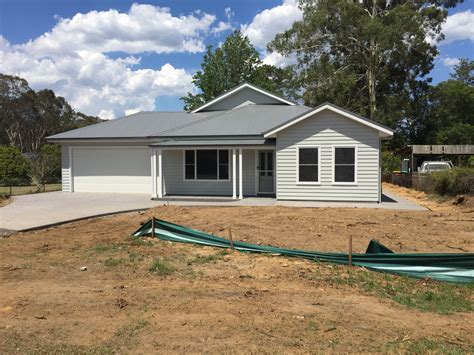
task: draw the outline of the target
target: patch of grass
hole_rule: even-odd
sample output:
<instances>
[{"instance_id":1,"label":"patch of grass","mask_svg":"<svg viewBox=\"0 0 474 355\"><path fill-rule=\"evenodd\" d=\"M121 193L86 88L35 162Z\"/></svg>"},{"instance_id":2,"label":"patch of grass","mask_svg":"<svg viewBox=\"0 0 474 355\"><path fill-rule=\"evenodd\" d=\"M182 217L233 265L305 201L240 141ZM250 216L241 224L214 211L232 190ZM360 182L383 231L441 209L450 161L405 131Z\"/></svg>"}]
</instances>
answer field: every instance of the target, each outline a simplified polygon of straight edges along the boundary
<instances>
[{"instance_id":1,"label":"patch of grass","mask_svg":"<svg viewBox=\"0 0 474 355\"><path fill-rule=\"evenodd\" d=\"M224 249L225 250L221 250L214 254L212 254L205 256L198 255L197 257L187 263L190 265L191 264L203 264L211 262L214 262L221 259L226 255L228 254L228 251Z\"/></svg>"},{"instance_id":2,"label":"patch of grass","mask_svg":"<svg viewBox=\"0 0 474 355\"><path fill-rule=\"evenodd\" d=\"M319 328L316 322L312 321L309 321L306 327L307 330L310 331L317 331Z\"/></svg>"},{"instance_id":3,"label":"patch of grass","mask_svg":"<svg viewBox=\"0 0 474 355\"><path fill-rule=\"evenodd\" d=\"M152 247L155 245L154 241L147 239L142 238L144 237L131 237L132 243L130 244L137 246L141 246Z\"/></svg>"},{"instance_id":4,"label":"patch of grass","mask_svg":"<svg viewBox=\"0 0 474 355\"><path fill-rule=\"evenodd\" d=\"M129 251L128 254L129 261L132 263L135 263L140 262L144 260L144 256L141 254Z\"/></svg>"},{"instance_id":5,"label":"patch of grass","mask_svg":"<svg viewBox=\"0 0 474 355\"><path fill-rule=\"evenodd\" d=\"M171 274L175 271L175 267L172 265L167 261L163 259L155 259L149 269L152 272L162 276Z\"/></svg>"},{"instance_id":6,"label":"patch of grass","mask_svg":"<svg viewBox=\"0 0 474 355\"><path fill-rule=\"evenodd\" d=\"M113 244L98 244L94 246L86 250L90 252L100 253L111 252L115 252L121 250L122 246L121 245Z\"/></svg>"},{"instance_id":7,"label":"patch of grass","mask_svg":"<svg viewBox=\"0 0 474 355\"><path fill-rule=\"evenodd\" d=\"M391 353L394 352L396 353L401 351L405 353L420 354L447 354L454 355L470 353L474 352L474 345L463 345L455 343L451 343L445 340L436 339L436 340L425 338L401 342L391 342L385 346L386 350Z\"/></svg>"},{"instance_id":8,"label":"patch of grass","mask_svg":"<svg viewBox=\"0 0 474 355\"><path fill-rule=\"evenodd\" d=\"M126 259L122 258L117 258L109 257L104 261L104 265L108 267L114 267L125 263L126 261Z\"/></svg>"},{"instance_id":9,"label":"patch of grass","mask_svg":"<svg viewBox=\"0 0 474 355\"><path fill-rule=\"evenodd\" d=\"M464 285L452 284L433 281L425 282L421 280L400 276L384 274L370 271L356 270L351 270L348 275L342 275L335 269L335 274L331 279L332 283L347 285L360 288L367 293L376 295L380 297L387 298L413 309L417 309L426 312L432 312L440 314L451 314L457 312L470 312L474 311L473 292L474 288L474 284Z\"/></svg>"},{"instance_id":10,"label":"patch of grass","mask_svg":"<svg viewBox=\"0 0 474 355\"><path fill-rule=\"evenodd\" d=\"M138 321L130 324L121 328L116 331L115 335L119 337L125 336L132 337L138 334L144 328L149 324L149 322L145 320L140 320Z\"/></svg>"}]
</instances>

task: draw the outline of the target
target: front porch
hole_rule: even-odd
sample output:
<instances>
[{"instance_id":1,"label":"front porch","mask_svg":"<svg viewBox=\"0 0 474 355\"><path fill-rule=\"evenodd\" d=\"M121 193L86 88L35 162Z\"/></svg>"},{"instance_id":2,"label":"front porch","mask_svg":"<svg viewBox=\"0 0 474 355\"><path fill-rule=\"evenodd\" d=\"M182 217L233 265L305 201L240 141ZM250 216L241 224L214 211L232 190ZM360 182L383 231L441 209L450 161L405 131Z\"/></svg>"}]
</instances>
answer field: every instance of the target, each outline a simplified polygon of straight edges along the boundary
<instances>
[{"instance_id":1,"label":"front porch","mask_svg":"<svg viewBox=\"0 0 474 355\"><path fill-rule=\"evenodd\" d=\"M270 198L276 195L275 150L274 142L263 140L244 141L248 145L232 146L225 145L228 141L213 142L205 141L179 143L184 144L178 146L176 141L166 141L151 145L152 198L158 200L162 199L176 201L193 199L197 201L201 199L209 201L209 199L221 202L231 202L240 201L248 197Z\"/></svg>"}]
</instances>

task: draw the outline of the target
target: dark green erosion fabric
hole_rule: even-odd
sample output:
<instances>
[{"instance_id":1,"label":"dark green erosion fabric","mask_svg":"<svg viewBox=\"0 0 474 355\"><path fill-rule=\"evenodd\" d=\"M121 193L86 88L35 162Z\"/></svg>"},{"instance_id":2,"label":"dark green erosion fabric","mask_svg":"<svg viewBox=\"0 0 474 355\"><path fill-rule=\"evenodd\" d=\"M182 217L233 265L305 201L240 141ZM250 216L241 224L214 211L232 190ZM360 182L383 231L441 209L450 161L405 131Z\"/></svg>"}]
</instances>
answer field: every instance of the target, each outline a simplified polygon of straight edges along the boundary
<instances>
[{"instance_id":1,"label":"dark green erosion fabric","mask_svg":"<svg viewBox=\"0 0 474 355\"><path fill-rule=\"evenodd\" d=\"M366 254L371 253L394 253L393 251L388 248L377 241L375 240L371 240L369 243L368 248L367 246Z\"/></svg>"},{"instance_id":2,"label":"dark green erosion fabric","mask_svg":"<svg viewBox=\"0 0 474 355\"><path fill-rule=\"evenodd\" d=\"M410 253L405 254L395 253L378 242L373 241L372 248L369 244L368 252L363 254L352 254L352 261L353 265L365 267L372 270L420 278L430 278L441 281L464 283L474 282L474 253ZM157 219L151 219L131 235L135 237L154 236L162 240L177 242L188 243L225 248L230 248L232 244L229 240L200 231ZM322 262L331 262L341 264L348 264L348 254L340 253L325 253L314 251L308 251L256 245L238 241L233 241L234 249L245 252L256 252L304 258Z\"/></svg>"}]
</instances>

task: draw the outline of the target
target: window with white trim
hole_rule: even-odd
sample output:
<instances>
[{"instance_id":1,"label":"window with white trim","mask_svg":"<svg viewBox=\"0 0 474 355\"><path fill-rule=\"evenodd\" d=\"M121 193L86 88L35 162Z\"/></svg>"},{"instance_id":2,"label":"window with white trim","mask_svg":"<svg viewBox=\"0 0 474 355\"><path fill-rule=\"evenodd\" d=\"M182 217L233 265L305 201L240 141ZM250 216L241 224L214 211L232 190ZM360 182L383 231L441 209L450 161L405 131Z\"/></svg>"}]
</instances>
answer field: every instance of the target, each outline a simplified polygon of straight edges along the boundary
<instances>
[{"instance_id":1,"label":"window with white trim","mask_svg":"<svg viewBox=\"0 0 474 355\"><path fill-rule=\"evenodd\" d=\"M311 182L319 182L319 147L299 147L298 150L298 182L304 182L302 183Z\"/></svg>"},{"instance_id":2,"label":"window with white trim","mask_svg":"<svg viewBox=\"0 0 474 355\"><path fill-rule=\"evenodd\" d=\"M356 151L355 147L334 147L334 182L339 183L355 183L356 174L355 163L356 155Z\"/></svg>"},{"instance_id":3,"label":"window with white trim","mask_svg":"<svg viewBox=\"0 0 474 355\"><path fill-rule=\"evenodd\" d=\"M185 180L229 180L229 150L211 150L203 149L201 150L185 150L184 165L184 176Z\"/></svg>"}]
</instances>

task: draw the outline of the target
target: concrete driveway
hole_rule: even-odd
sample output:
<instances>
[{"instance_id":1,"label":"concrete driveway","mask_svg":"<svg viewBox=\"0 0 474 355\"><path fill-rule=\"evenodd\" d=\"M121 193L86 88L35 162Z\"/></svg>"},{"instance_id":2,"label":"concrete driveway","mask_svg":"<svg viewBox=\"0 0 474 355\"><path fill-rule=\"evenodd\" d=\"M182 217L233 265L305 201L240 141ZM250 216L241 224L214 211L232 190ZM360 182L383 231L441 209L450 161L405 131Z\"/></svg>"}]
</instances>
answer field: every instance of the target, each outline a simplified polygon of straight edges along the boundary
<instances>
[{"instance_id":1,"label":"concrete driveway","mask_svg":"<svg viewBox=\"0 0 474 355\"><path fill-rule=\"evenodd\" d=\"M115 213L145 209L166 204L185 206L270 206L277 205L297 207L345 207L376 208L410 210L424 210L424 208L394 195L386 193L381 204L373 203L329 202L277 201L272 198L244 198L243 200L233 201L226 198L172 197L159 201L152 201L149 194L84 193L66 193L60 191L19 196L15 196L10 204L0 208L0 229L19 231L24 231L89 217L104 215Z\"/></svg>"}]
</instances>

